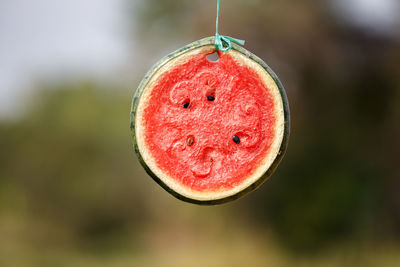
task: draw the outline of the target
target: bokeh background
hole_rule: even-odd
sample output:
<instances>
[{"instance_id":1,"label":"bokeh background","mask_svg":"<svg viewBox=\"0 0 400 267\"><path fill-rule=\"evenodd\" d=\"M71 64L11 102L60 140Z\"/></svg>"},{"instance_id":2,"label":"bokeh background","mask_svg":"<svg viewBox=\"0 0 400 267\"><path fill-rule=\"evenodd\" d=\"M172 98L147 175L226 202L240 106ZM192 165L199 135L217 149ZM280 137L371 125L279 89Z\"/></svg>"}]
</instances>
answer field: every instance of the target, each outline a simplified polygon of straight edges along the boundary
<instances>
[{"instance_id":1,"label":"bokeh background","mask_svg":"<svg viewBox=\"0 0 400 267\"><path fill-rule=\"evenodd\" d=\"M215 34L216 1L192 0L35 0L2 0L0 4L0 266L247 266L400 266L400 2L396 0L241 0L221 1L220 33L247 40L245 47L265 60L281 78L288 94L292 117L292 132L287 154L272 178L256 191L239 200L218 206L205 207L184 203L170 196L147 176L136 158L131 143L129 125L130 100L142 76L159 58L195 40Z\"/></svg>"}]
</instances>

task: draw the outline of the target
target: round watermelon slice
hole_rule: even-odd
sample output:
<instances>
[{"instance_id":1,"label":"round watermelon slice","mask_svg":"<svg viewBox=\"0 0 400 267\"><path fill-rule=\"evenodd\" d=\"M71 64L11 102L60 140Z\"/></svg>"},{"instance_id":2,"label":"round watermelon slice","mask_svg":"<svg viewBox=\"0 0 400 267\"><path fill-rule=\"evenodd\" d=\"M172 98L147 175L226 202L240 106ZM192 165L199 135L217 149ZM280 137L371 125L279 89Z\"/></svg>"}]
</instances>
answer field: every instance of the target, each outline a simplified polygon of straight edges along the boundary
<instances>
[{"instance_id":1,"label":"round watermelon slice","mask_svg":"<svg viewBox=\"0 0 400 267\"><path fill-rule=\"evenodd\" d=\"M242 47L235 44L228 52L218 52L218 60L212 62L206 57L215 52L215 37L208 37L188 45L170 54L155 65L146 75L140 84L133 98L131 114L131 128L135 150L141 163L150 176L165 189L179 199L193 203L210 205L222 203L238 198L260 186L272 173L281 159L286 149L289 132L289 109L285 92L278 78L263 61Z\"/></svg>"}]
</instances>

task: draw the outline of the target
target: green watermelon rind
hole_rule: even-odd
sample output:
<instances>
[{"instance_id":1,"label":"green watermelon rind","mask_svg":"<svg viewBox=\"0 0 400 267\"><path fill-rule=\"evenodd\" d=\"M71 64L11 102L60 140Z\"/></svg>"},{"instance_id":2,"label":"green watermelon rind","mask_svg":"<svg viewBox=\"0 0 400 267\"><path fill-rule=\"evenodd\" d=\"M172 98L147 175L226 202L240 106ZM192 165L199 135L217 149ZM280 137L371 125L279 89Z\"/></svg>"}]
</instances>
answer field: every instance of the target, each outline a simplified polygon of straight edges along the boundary
<instances>
[{"instance_id":1,"label":"green watermelon rind","mask_svg":"<svg viewBox=\"0 0 400 267\"><path fill-rule=\"evenodd\" d=\"M273 173L282 159L286 151L290 133L290 111L286 93L283 86L278 77L268 65L261 59L244 48L232 42L232 48L259 64L268 72L275 82L279 90L282 100L284 115L284 131L280 149L273 162L263 175L252 184L236 194L224 198L209 200L200 200L187 197L180 194L169 187L156 175L152 171L148 166L140 153L136 138L135 123L136 112L140 98L147 85L156 72L171 60L187 52L200 47L207 46L215 44L215 36L207 37L189 44L171 53L156 63L146 74L140 83L133 97L132 101L130 117L130 126L134 148L140 163L144 168L145 170L153 179L156 182L168 192L178 199L188 202L201 205L213 205L225 203L239 198L253 191L263 184Z\"/></svg>"}]
</instances>

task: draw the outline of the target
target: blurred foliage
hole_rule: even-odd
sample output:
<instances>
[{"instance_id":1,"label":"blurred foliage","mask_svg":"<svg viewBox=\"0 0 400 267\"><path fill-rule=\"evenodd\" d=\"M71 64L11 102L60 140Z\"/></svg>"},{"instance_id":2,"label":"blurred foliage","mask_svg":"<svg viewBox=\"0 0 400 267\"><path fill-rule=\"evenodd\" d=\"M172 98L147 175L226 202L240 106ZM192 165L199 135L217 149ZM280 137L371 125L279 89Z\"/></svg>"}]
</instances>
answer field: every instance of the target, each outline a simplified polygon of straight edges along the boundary
<instances>
[{"instance_id":1,"label":"blurred foliage","mask_svg":"<svg viewBox=\"0 0 400 267\"><path fill-rule=\"evenodd\" d=\"M24 119L10 125L2 125L0 133L2 142L1 159L1 182L8 189L14 189L17 196L24 198L24 207L29 215L48 221L68 231L76 230L75 237L83 240L97 238L97 234L114 235L123 230L127 222L143 218L145 213L140 190L133 195L128 188L133 187L131 154L129 148L128 135L123 126L127 119L119 115L125 111L123 99L106 96L112 92L99 90L90 82L77 85L69 85L55 86L54 90L44 90L38 102L40 103L31 110Z\"/></svg>"},{"instance_id":2,"label":"blurred foliage","mask_svg":"<svg viewBox=\"0 0 400 267\"><path fill-rule=\"evenodd\" d=\"M130 139L129 124L130 101L133 91L117 84L98 84L94 81L62 81L37 85L39 89L21 119L0 122L0 266L268 266L396 266L400 264L399 250L400 228L400 167L398 160L400 153L400 67L400 46L398 38L380 37L337 23L337 19L328 12L324 1L236 1L222 5L221 33L245 39L247 48L264 59L279 75L287 90L292 113L292 132L287 154L273 177L257 191L235 202L215 207L201 207L180 202L167 194L145 174L135 157ZM132 12L147 58L136 67L145 69L155 62L167 45L167 37L182 46L189 42L214 33L215 1L174 1L149 0L137 2Z\"/></svg>"}]
</instances>

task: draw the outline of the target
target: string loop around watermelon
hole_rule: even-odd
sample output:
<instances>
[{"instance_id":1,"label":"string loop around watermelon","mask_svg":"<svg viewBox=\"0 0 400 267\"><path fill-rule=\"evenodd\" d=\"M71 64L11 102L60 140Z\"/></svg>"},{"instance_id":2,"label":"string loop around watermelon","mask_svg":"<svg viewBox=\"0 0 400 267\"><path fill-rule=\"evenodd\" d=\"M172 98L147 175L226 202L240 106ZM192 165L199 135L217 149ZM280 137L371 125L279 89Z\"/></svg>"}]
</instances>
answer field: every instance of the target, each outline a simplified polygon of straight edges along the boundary
<instances>
[{"instance_id":1,"label":"string loop around watermelon","mask_svg":"<svg viewBox=\"0 0 400 267\"><path fill-rule=\"evenodd\" d=\"M226 52L230 50L232 47L231 41L243 46L245 43L245 41L228 36L221 35L218 33L219 17L219 8L220 2L221 1L217 0L217 9L216 26L216 30L215 41L216 49L222 51L222 52ZM224 47L224 43L228 44L226 45L228 46Z\"/></svg>"},{"instance_id":2,"label":"string loop around watermelon","mask_svg":"<svg viewBox=\"0 0 400 267\"><path fill-rule=\"evenodd\" d=\"M216 45L217 49L223 52L225 52L229 51L232 47L231 41L243 46L245 42L244 40L237 39L229 36L219 35L217 32L216 35ZM227 47L224 47L223 43L225 42L227 45Z\"/></svg>"}]
</instances>

